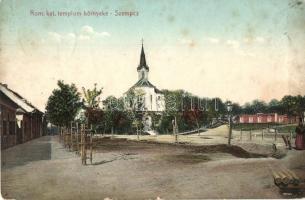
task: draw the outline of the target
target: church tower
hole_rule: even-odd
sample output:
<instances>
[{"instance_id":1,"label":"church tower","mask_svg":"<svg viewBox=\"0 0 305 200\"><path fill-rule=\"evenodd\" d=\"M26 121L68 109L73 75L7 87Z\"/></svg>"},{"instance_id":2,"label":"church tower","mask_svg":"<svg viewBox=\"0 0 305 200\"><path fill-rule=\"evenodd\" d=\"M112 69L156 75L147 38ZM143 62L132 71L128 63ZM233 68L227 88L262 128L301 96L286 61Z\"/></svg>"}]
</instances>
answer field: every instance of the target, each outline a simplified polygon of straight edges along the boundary
<instances>
[{"instance_id":1,"label":"church tower","mask_svg":"<svg viewBox=\"0 0 305 200\"><path fill-rule=\"evenodd\" d=\"M140 58L140 62L137 68L138 75L138 79L141 80L148 80L148 76L149 68L146 63L146 61L143 45L143 39L142 42L142 46Z\"/></svg>"}]
</instances>

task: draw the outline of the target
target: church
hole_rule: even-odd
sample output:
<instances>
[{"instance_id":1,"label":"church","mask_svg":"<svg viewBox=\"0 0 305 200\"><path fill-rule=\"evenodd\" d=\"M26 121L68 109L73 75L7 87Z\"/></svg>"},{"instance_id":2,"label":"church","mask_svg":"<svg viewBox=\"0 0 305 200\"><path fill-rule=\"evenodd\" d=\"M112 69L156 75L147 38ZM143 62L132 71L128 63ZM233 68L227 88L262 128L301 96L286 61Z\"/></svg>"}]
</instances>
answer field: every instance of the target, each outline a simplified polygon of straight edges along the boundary
<instances>
[{"instance_id":1,"label":"church","mask_svg":"<svg viewBox=\"0 0 305 200\"><path fill-rule=\"evenodd\" d=\"M165 110L165 101L164 96L160 90L149 81L149 73L150 69L146 62L145 51L144 53L143 41L142 45L139 64L137 68L138 80L128 91L124 93L125 105L125 109L132 109L136 111L144 113L143 122L145 131L151 131L151 126L152 121L150 115L151 113L158 114ZM133 98L130 98L129 94L133 94L130 96Z\"/></svg>"}]
</instances>

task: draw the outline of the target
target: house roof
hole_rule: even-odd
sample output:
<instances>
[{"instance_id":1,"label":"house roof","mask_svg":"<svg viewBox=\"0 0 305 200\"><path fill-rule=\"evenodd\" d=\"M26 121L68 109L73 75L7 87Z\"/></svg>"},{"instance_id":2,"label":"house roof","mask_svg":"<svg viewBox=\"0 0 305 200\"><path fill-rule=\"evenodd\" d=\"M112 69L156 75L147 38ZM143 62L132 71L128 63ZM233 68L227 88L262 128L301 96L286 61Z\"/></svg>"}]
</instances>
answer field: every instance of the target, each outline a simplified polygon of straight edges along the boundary
<instances>
[{"instance_id":1,"label":"house roof","mask_svg":"<svg viewBox=\"0 0 305 200\"><path fill-rule=\"evenodd\" d=\"M20 107L20 108L26 112L38 112L42 113L39 109L35 107L29 102L16 92L8 88L7 85L0 83L0 91L5 95L12 101Z\"/></svg>"}]
</instances>

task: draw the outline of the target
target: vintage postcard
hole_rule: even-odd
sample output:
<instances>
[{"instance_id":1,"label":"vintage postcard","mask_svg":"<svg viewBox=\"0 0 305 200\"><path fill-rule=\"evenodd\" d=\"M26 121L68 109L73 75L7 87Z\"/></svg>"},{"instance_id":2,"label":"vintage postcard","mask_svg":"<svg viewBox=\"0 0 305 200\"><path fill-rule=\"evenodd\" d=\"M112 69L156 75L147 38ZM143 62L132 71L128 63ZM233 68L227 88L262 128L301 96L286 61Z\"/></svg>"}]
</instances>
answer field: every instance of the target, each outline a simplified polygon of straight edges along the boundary
<instances>
[{"instance_id":1,"label":"vintage postcard","mask_svg":"<svg viewBox=\"0 0 305 200\"><path fill-rule=\"evenodd\" d=\"M6 199L29 200L78 199L118 200L219 199L270 199L305 198L305 190L305 4L304 0L121 0L0 0L0 126L1 148L1 198Z\"/></svg>"}]
</instances>

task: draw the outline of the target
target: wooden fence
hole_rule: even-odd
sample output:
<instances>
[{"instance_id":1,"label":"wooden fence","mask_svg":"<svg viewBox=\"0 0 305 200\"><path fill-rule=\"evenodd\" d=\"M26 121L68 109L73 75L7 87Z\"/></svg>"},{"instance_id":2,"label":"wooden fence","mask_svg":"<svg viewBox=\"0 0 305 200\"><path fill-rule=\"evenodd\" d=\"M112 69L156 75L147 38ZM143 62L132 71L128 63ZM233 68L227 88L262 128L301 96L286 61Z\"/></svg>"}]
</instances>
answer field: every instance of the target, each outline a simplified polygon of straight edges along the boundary
<instances>
[{"instance_id":1,"label":"wooden fence","mask_svg":"<svg viewBox=\"0 0 305 200\"><path fill-rule=\"evenodd\" d=\"M92 126L89 127L84 124L75 123L71 123L70 127L68 128L61 128L60 134L59 136L59 140L63 145L66 148L70 151L74 152L81 157L81 161L83 165L87 165L87 160L89 159L91 164L92 164L93 156L93 149L94 143L93 138L94 136Z\"/></svg>"}]
</instances>

